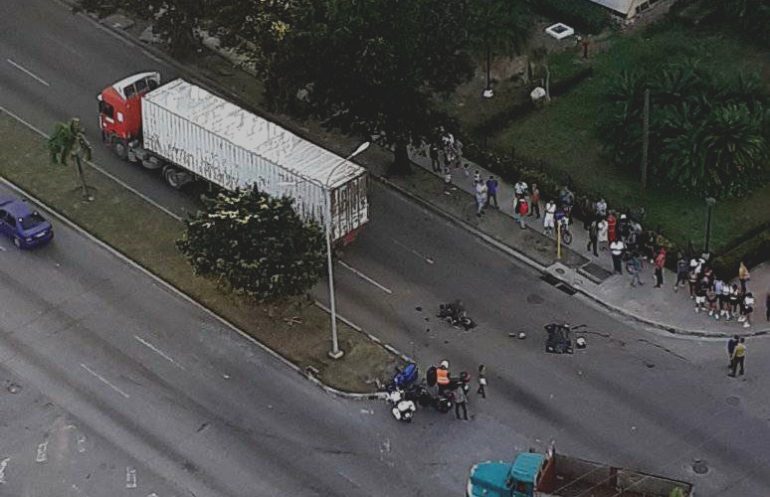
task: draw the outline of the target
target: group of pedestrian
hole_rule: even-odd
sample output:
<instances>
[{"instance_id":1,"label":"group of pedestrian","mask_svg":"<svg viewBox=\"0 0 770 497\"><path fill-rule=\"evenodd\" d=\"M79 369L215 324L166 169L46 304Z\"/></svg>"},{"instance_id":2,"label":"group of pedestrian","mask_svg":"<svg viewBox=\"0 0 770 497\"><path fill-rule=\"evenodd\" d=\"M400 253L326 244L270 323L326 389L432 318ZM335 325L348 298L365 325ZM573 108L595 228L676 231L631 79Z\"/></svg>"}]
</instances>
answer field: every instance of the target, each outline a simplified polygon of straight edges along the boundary
<instances>
[{"instance_id":1,"label":"group of pedestrian","mask_svg":"<svg viewBox=\"0 0 770 497\"><path fill-rule=\"evenodd\" d=\"M755 305L755 299L752 292L747 288L750 277L749 271L743 262L740 263L738 274L738 283L730 283L717 277L712 269L703 257L692 257L688 263L686 258L681 254L677 263L677 281L674 287L675 292L687 282L691 298L695 303L695 312L708 312L708 316L718 320L723 317L727 322L734 319L739 323L743 323L743 328L749 328L752 323L752 316ZM770 305L770 293L766 303ZM766 316L770 321L770 310Z\"/></svg>"},{"instance_id":2,"label":"group of pedestrian","mask_svg":"<svg viewBox=\"0 0 770 497\"><path fill-rule=\"evenodd\" d=\"M465 372L461 372L458 381L452 381L449 371L449 362L444 359L436 369L436 383L440 394L448 395L454 405L456 419L468 421L468 395L470 391L470 376ZM485 364L478 365L478 377L477 381L478 385L476 392L480 397L486 399L486 390L487 382Z\"/></svg>"}]
</instances>

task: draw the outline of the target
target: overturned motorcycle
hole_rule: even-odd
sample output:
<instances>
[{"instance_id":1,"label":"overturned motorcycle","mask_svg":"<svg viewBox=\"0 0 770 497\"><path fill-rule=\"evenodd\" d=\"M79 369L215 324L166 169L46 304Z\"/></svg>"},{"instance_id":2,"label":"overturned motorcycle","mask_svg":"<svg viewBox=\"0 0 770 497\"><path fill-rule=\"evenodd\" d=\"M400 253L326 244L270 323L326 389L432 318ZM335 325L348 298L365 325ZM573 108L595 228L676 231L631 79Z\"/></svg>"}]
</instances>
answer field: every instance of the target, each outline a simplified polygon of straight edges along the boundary
<instances>
[{"instance_id":1,"label":"overturned motorcycle","mask_svg":"<svg viewBox=\"0 0 770 497\"><path fill-rule=\"evenodd\" d=\"M467 331L476 327L476 323L468 316L461 301L456 299L455 301L445 304L440 304L437 317L445 320L454 327L462 327Z\"/></svg>"}]
</instances>

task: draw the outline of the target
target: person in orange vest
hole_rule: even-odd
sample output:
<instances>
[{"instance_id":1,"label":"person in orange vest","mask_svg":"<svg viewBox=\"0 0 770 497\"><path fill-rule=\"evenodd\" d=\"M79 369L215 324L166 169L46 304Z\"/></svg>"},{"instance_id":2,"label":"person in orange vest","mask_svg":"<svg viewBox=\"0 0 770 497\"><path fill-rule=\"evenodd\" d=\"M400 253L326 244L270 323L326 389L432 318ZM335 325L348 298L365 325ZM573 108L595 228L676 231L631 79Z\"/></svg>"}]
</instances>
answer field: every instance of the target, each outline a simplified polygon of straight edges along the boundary
<instances>
[{"instance_id":1,"label":"person in orange vest","mask_svg":"<svg viewBox=\"0 0 770 497\"><path fill-rule=\"evenodd\" d=\"M450 386L449 365L448 361L444 360L439 364L439 366L436 370L436 382L439 389L439 393L443 393Z\"/></svg>"}]
</instances>

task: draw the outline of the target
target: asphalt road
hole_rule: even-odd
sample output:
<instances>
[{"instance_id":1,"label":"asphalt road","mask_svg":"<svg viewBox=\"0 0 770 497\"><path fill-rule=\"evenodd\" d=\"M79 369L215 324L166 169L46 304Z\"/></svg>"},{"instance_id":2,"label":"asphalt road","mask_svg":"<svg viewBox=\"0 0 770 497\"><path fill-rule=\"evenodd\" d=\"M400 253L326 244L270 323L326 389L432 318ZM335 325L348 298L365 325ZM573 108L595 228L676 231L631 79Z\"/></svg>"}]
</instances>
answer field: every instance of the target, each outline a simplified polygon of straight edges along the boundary
<instances>
[{"instance_id":1,"label":"asphalt road","mask_svg":"<svg viewBox=\"0 0 770 497\"><path fill-rule=\"evenodd\" d=\"M158 481L158 491L148 484L139 490L165 495L279 495L406 495L459 494L468 465L479 459L509 457L516 450L545 446L553 438L564 452L694 480L700 495L764 496L770 488L770 404L767 400L769 367L758 358L770 351L766 340L750 342L749 375L744 381L726 378L724 344L664 337L608 316L576 297L568 296L539 280L538 276L437 217L377 185L372 192L372 222L355 245L346 250L336 272L340 312L425 363L449 357L455 371L488 364L490 399L472 399L473 422L463 424L430 412L420 412L413 427L395 425L379 404L346 402L325 395L194 308L82 238L63 229L52 247L33 254L0 252L4 309L0 322L7 368L73 419L72 424L105 440L99 448L117 469L134 463L140 483ZM12 0L0 6L0 104L43 130L74 115L96 122L96 94L104 86L133 72L159 68L168 80L174 71L50 0ZM97 146L96 162L176 213L194 206L187 197L166 187L154 174L122 163ZM589 325L589 348L569 358L543 354L542 324L555 317ZM438 304L459 297L481 325L471 333L458 332L433 319ZM103 487L87 488L75 470L63 474L88 495L101 495ZM695 458L705 460L710 472L698 476L690 469ZM530 338L518 342L507 333L526 329ZM126 474L112 482L117 496L124 490ZM105 482L111 477L106 470L96 466L89 468ZM5 474L10 486L14 473L11 459ZM31 436L27 442L31 451L42 442Z\"/></svg>"}]
</instances>

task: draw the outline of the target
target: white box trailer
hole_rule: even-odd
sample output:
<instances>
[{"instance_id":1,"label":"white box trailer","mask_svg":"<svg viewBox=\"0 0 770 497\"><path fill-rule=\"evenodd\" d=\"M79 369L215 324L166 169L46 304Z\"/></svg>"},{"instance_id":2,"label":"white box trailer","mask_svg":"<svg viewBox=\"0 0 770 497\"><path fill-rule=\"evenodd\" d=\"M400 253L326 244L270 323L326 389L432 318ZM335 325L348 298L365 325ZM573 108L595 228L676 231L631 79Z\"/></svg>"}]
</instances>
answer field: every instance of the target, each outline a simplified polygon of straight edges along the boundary
<instances>
[{"instance_id":1,"label":"white box trailer","mask_svg":"<svg viewBox=\"0 0 770 497\"><path fill-rule=\"evenodd\" d=\"M174 164L228 190L256 185L259 190L277 197L288 196L294 199L296 212L304 219L314 219L325 227L327 193L331 203L332 223L332 240L351 239L368 220L368 177L367 170L294 134L278 125L243 109L201 88L178 78L145 94L141 100L143 147Z\"/></svg>"}]
</instances>

